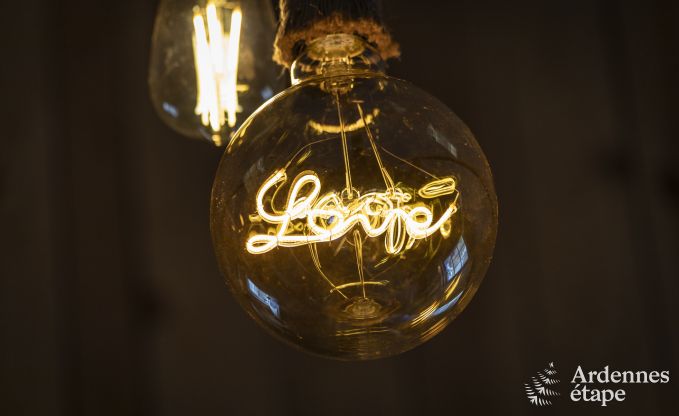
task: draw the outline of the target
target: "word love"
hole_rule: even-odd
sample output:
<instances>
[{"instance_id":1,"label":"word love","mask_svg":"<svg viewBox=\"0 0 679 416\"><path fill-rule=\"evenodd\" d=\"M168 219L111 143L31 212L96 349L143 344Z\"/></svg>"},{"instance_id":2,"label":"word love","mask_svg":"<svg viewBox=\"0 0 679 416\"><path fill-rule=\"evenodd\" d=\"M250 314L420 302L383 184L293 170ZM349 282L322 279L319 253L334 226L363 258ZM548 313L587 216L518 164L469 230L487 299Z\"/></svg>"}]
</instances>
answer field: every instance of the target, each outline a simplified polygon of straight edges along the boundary
<instances>
[{"instance_id":1,"label":"word love","mask_svg":"<svg viewBox=\"0 0 679 416\"><path fill-rule=\"evenodd\" d=\"M277 225L275 234L257 234L250 237L246 244L247 251L253 254L265 253L277 247L292 247L335 240L347 234L354 226L359 225L369 237L378 237L384 234L386 251L391 254L401 252L404 248L408 248L417 240L426 238L442 228L457 210L456 204L457 196L455 178L438 179L428 183L418 190L417 194L424 200L436 198L447 195L452 195L451 200L439 218L434 222L433 207L422 202L408 204L414 196L395 185L384 192L371 192L356 195L350 198L332 191L321 196L321 182L318 176L313 172L304 173L297 177L291 185L284 212L268 212L263 203L267 195L288 180L284 170L279 170L260 187L256 196L257 213L266 222Z\"/></svg>"}]
</instances>

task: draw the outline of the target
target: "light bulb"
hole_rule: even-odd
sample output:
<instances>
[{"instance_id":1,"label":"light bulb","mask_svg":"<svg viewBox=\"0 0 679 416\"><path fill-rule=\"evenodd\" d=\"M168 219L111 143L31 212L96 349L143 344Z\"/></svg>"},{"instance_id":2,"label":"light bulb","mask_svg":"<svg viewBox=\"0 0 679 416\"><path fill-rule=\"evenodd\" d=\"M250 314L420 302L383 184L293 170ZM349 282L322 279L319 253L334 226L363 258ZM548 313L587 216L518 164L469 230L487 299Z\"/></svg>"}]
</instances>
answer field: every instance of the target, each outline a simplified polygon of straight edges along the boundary
<instances>
[{"instance_id":1,"label":"light bulb","mask_svg":"<svg viewBox=\"0 0 679 416\"><path fill-rule=\"evenodd\" d=\"M149 73L149 84L153 104L162 120L171 127L182 134L190 137L207 139L218 145L225 144L236 129L249 114L281 88L282 82L271 59L275 22L271 5L267 0L162 0L159 6L154 27Z\"/></svg>"},{"instance_id":2,"label":"light bulb","mask_svg":"<svg viewBox=\"0 0 679 416\"><path fill-rule=\"evenodd\" d=\"M358 36L338 34L315 39L292 65L293 86L266 103L247 120L228 144L216 176L212 197L211 226L217 258L232 292L249 315L275 336L308 352L337 359L370 359L396 354L418 346L442 330L470 301L485 274L494 246L497 222L497 202L487 160L467 127L439 101L411 84L383 75L380 56Z\"/></svg>"}]
</instances>

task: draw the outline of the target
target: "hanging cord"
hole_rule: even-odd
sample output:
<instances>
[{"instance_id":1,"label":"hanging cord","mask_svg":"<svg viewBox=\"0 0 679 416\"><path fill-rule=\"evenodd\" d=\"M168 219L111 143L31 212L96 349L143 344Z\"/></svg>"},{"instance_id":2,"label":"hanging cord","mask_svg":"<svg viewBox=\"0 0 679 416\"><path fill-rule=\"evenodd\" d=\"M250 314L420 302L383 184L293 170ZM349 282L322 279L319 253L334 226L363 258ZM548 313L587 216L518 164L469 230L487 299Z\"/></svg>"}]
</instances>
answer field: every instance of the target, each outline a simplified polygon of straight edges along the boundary
<instances>
[{"instance_id":1,"label":"hanging cord","mask_svg":"<svg viewBox=\"0 0 679 416\"><path fill-rule=\"evenodd\" d=\"M280 16L278 32L274 44L273 60L282 66L289 67L307 43L314 39L330 34L343 33L358 35L365 39L377 49L383 60L400 56L399 46L392 39L384 24L379 0L280 0Z\"/></svg>"}]
</instances>

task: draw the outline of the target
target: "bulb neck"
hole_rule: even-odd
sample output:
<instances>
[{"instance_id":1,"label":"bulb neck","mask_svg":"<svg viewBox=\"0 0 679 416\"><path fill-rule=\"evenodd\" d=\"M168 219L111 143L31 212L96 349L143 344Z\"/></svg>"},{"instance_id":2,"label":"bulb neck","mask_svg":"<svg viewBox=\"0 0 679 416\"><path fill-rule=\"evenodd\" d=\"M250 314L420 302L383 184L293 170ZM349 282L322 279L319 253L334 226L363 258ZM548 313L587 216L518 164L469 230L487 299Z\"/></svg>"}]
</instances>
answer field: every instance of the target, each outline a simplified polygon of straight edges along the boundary
<instances>
[{"instance_id":1,"label":"bulb neck","mask_svg":"<svg viewBox=\"0 0 679 416\"><path fill-rule=\"evenodd\" d=\"M362 38L354 35L340 33L328 35L314 39L307 45L293 62L290 69L291 81L293 85L309 79L329 77L362 73L384 73L385 64L378 51Z\"/></svg>"}]
</instances>

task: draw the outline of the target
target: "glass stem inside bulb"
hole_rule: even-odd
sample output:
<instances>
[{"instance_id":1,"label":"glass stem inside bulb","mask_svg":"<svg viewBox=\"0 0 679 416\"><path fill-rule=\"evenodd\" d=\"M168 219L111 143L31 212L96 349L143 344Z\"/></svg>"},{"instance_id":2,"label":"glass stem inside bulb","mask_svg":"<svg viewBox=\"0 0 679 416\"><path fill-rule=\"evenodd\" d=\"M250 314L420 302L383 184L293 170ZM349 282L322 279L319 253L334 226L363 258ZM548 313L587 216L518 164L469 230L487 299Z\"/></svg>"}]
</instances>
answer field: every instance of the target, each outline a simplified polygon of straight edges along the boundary
<instances>
[{"instance_id":1,"label":"glass stem inside bulb","mask_svg":"<svg viewBox=\"0 0 679 416\"><path fill-rule=\"evenodd\" d=\"M366 294L365 281L363 267L363 260L362 243L360 234L359 230L355 229L353 233L354 241L354 247L356 255L356 262L359 276L361 285L362 294L364 299L367 299Z\"/></svg>"},{"instance_id":2,"label":"glass stem inside bulb","mask_svg":"<svg viewBox=\"0 0 679 416\"><path fill-rule=\"evenodd\" d=\"M342 115L340 104L339 93L335 90L335 98L340 129L341 140L342 144L342 150L344 161L346 186L345 191L348 198L352 200L353 194L353 189L351 175L351 170L349 158L347 140L346 133L344 127L344 121Z\"/></svg>"},{"instance_id":3,"label":"glass stem inside bulb","mask_svg":"<svg viewBox=\"0 0 679 416\"><path fill-rule=\"evenodd\" d=\"M364 73L383 73L385 65L378 52L363 39L354 35L340 33L322 37L312 40L307 47L291 66L291 80L293 85L307 79L322 77L329 82L323 82L322 88L327 91L340 90L351 87L350 82L344 82L337 80L327 80L327 78L342 75Z\"/></svg>"}]
</instances>

